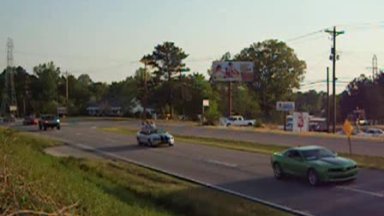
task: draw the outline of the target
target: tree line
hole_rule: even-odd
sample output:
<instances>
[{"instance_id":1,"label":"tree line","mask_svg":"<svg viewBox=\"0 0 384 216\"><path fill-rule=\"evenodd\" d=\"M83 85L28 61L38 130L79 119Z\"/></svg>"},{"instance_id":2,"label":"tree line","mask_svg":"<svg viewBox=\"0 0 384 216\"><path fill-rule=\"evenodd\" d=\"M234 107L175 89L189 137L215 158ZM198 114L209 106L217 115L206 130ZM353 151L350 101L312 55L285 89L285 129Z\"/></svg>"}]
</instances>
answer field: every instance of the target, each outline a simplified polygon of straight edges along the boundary
<instances>
[{"instance_id":1,"label":"tree line","mask_svg":"<svg viewBox=\"0 0 384 216\"><path fill-rule=\"evenodd\" d=\"M32 73L28 73L22 66L13 68L19 116L35 113L55 113L58 106L67 106L70 115L83 115L88 114L86 108L91 104L96 104L105 101L118 104L123 108L122 114L126 116L141 115L132 111L138 104L148 109L153 110L160 116L175 118L179 117L196 120L202 112L202 99L209 99L210 105L204 114L209 121L214 121L228 113L227 83L212 82L209 78L211 71L207 70L207 77L200 73L190 71L185 62L188 57L187 53L172 42L165 42L154 47L153 52L145 55L141 58L142 67L138 68L134 75L128 77L124 80L108 84L104 82L94 82L88 74L76 76L64 72L52 62L40 64L34 67ZM326 116L326 93L313 91L305 92L297 92L304 77L306 69L306 63L297 57L294 50L281 41L275 40L266 40L266 41L254 43L233 55L228 52L216 60L227 61L250 61L254 63L255 81L246 83L233 83L232 87L233 109L234 114L241 114L248 118L255 118L267 121L281 121L281 114L275 111L276 102L284 100L296 101L296 106L299 111L306 111L319 116ZM339 111L343 117L357 105L370 111L378 113L379 108L373 104L384 99L379 96L367 93L371 91L383 91L383 79L381 74L376 81L370 81L363 77L358 78L350 83L346 91L339 95L340 101ZM0 92L4 89L5 70L0 76ZM68 82L69 101L66 100L66 86ZM375 114L375 118L382 118L381 114Z\"/></svg>"}]
</instances>

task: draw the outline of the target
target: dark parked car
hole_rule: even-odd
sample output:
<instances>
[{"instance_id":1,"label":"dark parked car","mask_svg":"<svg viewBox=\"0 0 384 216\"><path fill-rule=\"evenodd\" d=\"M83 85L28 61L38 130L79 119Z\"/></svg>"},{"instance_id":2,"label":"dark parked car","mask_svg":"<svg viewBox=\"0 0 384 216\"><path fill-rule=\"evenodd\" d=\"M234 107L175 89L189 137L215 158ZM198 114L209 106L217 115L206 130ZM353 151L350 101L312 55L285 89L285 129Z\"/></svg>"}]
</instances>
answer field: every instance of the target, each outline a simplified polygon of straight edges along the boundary
<instances>
[{"instance_id":1,"label":"dark parked car","mask_svg":"<svg viewBox=\"0 0 384 216\"><path fill-rule=\"evenodd\" d=\"M42 129L47 130L49 127L53 129L53 128L57 128L59 131L61 127L60 124L60 120L58 116L52 115L42 115L38 121L39 129L42 130Z\"/></svg>"},{"instance_id":2,"label":"dark parked car","mask_svg":"<svg viewBox=\"0 0 384 216\"><path fill-rule=\"evenodd\" d=\"M23 125L37 125L38 123L38 119L32 116L26 116L23 121Z\"/></svg>"}]
</instances>

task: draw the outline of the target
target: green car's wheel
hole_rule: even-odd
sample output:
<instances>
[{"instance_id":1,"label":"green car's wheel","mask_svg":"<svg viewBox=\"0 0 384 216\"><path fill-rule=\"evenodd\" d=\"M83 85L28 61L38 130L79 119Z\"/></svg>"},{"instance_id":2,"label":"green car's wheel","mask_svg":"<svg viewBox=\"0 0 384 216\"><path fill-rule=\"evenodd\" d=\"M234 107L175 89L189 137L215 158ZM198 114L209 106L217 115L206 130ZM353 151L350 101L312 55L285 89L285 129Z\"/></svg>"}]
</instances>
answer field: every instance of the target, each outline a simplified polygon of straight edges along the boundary
<instances>
[{"instance_id":1,"label":"green car's wheel","mask_svg":"<svg viewBox=\"0 0 384 216\"><path fill-rule=\"evenodd\" d=\"M278 163L274 163L273 166L274 175L276 179L282 179L284 177L284 173L281 167Z\"/></svg>"},{"instance_id":2,"label":"green car's wheel","mask_svg":"<svg viewBox=\"0 0 384 216\"><path fill-rule=\"evenodd\" d=\"M307 173L307 179L309 184L313 186L315 186L319 185L320 182L319 177L317 173L314 169L309 169Z\"/></svg>"}]
</instances>

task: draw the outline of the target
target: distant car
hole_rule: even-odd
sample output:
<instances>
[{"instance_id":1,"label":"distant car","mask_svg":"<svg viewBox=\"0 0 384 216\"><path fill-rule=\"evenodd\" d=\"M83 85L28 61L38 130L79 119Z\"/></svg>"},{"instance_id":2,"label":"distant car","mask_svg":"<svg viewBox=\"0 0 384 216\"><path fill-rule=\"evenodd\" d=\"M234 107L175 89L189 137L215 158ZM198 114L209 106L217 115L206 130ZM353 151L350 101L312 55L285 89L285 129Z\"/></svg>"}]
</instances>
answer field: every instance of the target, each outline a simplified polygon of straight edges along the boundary
<instances>
[{"instance_id":1,"label":"distant car","mask_svg":"<svg viewBox=\"0 0 384 216\"><path fill-rule=\"evenodd\" d=\"M169 133L164 130L160 129L154 129L150 130L142 129L137 134L137 139L138 145L145 145L153 147L154 146L158 146L162 144L166 144L170 146L173 146L175 142L174 137Z\"/></svg>"},{"instance_id":2,"label":"distant car","mask_svg":"<svg viewBox=\"0 0 384 216\"><path fill-rule=\"evenodd\" d=\"M256 120L247 120L242 116L236 115L228 117L225 121L225 125L228 126L254 126L256 124Z\"/></svg>"},{"instance_id":3,"label":"distant car","mask_svg":"<svg viewBox=\"0 0 384 216\"><path fill-rule=\"evenodd\" d=\"M271 163L274 173L275 179L281 179L288 175L306 178L309 184L315 186L323 182L331 182L350 181L356 179L358 172L358 168L355 161L345 158L337 156L337 154L325 148L317 146L305 146L301 147L294 147L282 152L272 154Z\"/></svg>"},{"instance_id":4,"label":"distant car","mask_svg":"<svg viewBox=\"0 0 384 216\"><path fill-rule=\"evenodd\" d=\"M57 128L59 131L61 128L61 126L59 117L54 115L42 115L39 120L38 122L38 126L40 130L47 130L47 128Z\"/></svg>"},{"instance_id":5,"label":"distant car","mask_svg":"<svg viewBox=\"0 0 384 216\"><path fill-rule=\"evenodd\" d=\"M378 128L369 128L364 132L370 136L376 137L379 136L384 136L384 131Z\"/></svg>"},{"instance_id":6,"label":"distant car","mask_svg":"<svg viewBox=\"0 0 384 216\"><path fill-rule=\"evenodd\" d=\"M38 119L32 116L26 116L23 120L23 125L37 125L39 121Z\"/></svg>"}]
</instances>

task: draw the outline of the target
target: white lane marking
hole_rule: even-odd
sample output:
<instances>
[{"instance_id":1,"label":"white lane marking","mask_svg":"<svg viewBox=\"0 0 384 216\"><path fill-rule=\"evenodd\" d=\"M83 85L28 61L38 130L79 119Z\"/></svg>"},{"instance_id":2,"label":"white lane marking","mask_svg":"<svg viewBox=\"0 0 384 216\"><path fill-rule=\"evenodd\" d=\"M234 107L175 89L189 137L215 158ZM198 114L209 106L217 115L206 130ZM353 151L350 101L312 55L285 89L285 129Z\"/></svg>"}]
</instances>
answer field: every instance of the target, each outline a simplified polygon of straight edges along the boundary
<instances>
[{"instance_id":1,"label":"white lane marking","mask_svg":"<svg viewBox=\"0 0 384 216\"><path fill-rule=\"evenodd\" d=\"M92 126L91 129L96 129L98 127L96 126Z\"/></svg>"},{"instance_id":2,"label":"white lane marking","mask_svg":"<svg viewBox=\"0 0 384 216\"><path fill-rule=\"evenodd\" d=\"M223 187L208 183L180 174L173 172L160 168L138 161L130 159L111 153L97 149L82 143L77 143L61 138L52 137L52 138L72 146L85 150L92 151L101 155L115 159L138 165L149 169L156 170L163 173L198 184L210 188L230 194L237 196L259 203L281 210L297 215L304 216L313 216L312 214L306 211L299 210L291 208L287 206L271 202L263 199L248 195L232 190Z\"/></svg>"},{"instance_id":3,"label":"white lane marking","mask_svg":"<svg viewBox=\"0 0 384 216\"><path fill-rule=\"evenodd\" d=\"M234 168L238 166L237 164L229 163L221 161L209 159L207 160L203 160L205 161L209 163L210 163L223 166L228 167Z\"/></svg>"},{"instance_id":4,"label":"white lane marking","mask_svg":"<svg viewBox=\"0 0 384 216\"><path fill-rule=\"evenodd\" d=\"M381 198L384 198L384 194L370 191L365 190L356 188L341 186L340 186L336 187L336 188L349 191L359 193L368 195Z\"/></svg>"}]
</instances>

